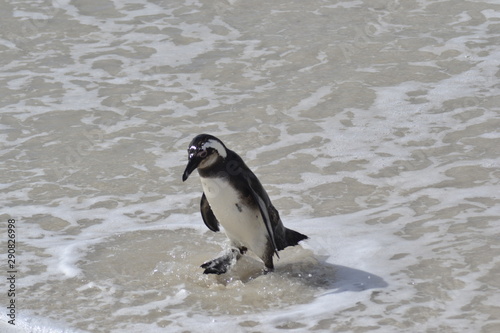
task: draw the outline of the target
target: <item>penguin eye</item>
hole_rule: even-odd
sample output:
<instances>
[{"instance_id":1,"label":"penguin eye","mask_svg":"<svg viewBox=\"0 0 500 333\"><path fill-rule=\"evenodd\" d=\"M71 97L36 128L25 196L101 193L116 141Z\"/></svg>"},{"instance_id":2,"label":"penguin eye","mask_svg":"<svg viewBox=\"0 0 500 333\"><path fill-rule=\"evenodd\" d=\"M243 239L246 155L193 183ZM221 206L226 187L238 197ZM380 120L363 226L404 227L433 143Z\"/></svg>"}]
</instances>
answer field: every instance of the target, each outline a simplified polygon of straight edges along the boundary
<instances>
[{"instance_id":1,"label":"penguin eye","mask_svg":"<svg viewBox=\"0 0 500 333\"><path fill-rule=\"evenodd\" d=\"M188 149L188 153L189 157L191 157L195 154L197 150L196 147L193 146Z\"/></svg>"}]
</instances>

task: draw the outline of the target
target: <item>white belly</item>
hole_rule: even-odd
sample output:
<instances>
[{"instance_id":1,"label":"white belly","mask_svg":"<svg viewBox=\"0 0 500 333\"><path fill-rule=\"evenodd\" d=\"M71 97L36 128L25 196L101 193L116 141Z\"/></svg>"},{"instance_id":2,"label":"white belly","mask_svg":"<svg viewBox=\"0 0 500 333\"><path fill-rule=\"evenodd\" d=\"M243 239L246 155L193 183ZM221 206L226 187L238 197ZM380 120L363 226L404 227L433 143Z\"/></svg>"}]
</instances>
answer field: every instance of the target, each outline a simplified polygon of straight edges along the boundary
<instances>
[{"instance_id":1,"label":"white belly","mask_svg":"<svg viewBox=\"0 0 500 333\"><path fill-rule=\"evenodd\" d=\"M218 178L201 178L203 190L214 214L224 229L225 233L235 246L245 246L261 258L264 254L268 240L268 234L260 212L253 208L244 205L239 199L239 195L228 182Z\"/></svg>"}]
</instances>

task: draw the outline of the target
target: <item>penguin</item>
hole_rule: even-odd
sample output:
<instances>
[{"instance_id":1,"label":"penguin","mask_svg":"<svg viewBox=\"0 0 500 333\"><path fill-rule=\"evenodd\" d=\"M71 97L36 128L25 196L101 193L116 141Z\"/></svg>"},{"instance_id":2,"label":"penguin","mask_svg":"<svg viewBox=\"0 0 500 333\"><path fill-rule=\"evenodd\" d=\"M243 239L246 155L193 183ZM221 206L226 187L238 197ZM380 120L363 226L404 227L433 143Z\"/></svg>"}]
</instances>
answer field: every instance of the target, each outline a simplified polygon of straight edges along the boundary
<instances>
[{"instance_id":1,"label":"penguin","mask_svg":"<svg viewBox=\"0 0 500 333\"><path fill-rule=\"evenodd\" d=\"M199 174L203 190L201 198L200 207L202 218L205 224L211 231L218 232L221 225L230 241L231 249L223 256L206 262L201 266L206 274L224 274L248 251L252 252L264 262L266 272L274 270L273 255L279 256L278 252L289 246L294 246L309 237L296 231L285 228L276 209L273 205L267 193L256 176L247 166L239 155L226 147L224 143L214 136L207 134L199 134L190 142L188 149L188 162L181 179L185 181L196 168Z\"/></svg>"}]
</instances>

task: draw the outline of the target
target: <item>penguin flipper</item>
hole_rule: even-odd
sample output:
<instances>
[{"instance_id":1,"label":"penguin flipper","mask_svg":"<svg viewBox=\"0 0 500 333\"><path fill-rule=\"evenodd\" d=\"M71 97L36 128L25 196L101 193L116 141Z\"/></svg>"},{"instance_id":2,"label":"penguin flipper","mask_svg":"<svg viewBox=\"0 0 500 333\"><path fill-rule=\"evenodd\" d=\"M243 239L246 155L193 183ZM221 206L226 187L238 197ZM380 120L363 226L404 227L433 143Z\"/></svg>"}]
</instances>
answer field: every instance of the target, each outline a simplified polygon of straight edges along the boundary
<instances>
[{"instance_id":1,"label":"penguin flipper","mask_svg":"<svg viewBox=\"0 0 500 333\"><path fill-rule=\"evenodd\" d=\"M208 202L204 193L202 194L200 205L200 209L203 220L206 226L212 231L217 232L220 230L219 227L219 222L215 216Z\"/></svg>"},{"instance_id":2,"label":"penguin flipper","mask_svg":"<svg viewBox=\"0 0 500 333\"><path fill-rule=\"evenodd\" d=\"M257 204L259 208L261 215L266 227L269 237L271 241L274 252L279 259L278 248L275 239L273 229L271 222L271 220L268 209L263 199L256 192L253 188L250 182L249 183L250 192L254 200Z\"/></svg>"}]
</instances>

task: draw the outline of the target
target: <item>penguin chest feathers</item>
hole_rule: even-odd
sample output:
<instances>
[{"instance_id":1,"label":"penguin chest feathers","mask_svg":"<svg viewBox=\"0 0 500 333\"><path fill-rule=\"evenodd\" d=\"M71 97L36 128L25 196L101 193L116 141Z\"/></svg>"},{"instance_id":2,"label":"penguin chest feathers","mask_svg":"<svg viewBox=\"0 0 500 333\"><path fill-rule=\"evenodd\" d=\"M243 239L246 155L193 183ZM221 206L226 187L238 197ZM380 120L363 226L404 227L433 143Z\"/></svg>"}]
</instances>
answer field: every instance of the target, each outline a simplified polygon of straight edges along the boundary
<instances>
[{"instance_id":1,"label":"penguin chest feathers","mask_svg":"<svg viewBox=\"0 0 500 333\"><path fill-rule=\"evenodd\" d=\"M215 216L224 229L225 233L235 246L245 246L259 257L263 255L267 249L269 240L266 227L258 207L253 207L249 206L241 199L240 192L231 185L227 179L223 178L200 177L204 193Z\"/></svg>"}]
</instances>

